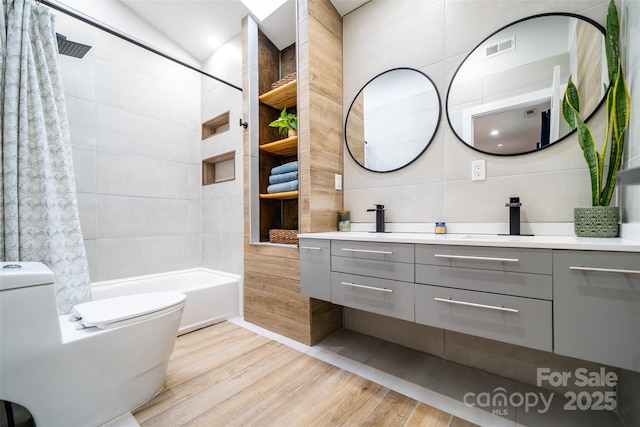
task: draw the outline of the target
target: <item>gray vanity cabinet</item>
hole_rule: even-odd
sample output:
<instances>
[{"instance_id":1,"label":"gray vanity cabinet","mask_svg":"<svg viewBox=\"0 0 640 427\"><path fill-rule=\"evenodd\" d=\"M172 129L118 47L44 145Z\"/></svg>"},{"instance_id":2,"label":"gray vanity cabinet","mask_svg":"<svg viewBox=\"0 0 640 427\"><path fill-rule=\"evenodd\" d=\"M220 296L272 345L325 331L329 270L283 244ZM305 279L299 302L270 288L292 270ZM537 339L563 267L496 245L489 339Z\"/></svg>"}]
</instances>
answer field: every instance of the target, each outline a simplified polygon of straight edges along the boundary
<instances>
[{"instance_id":1,"label":"gray vanity cabinet","mask_svg":"<svg viewBox=\"0 0 640 427\"><path fill-rule=\"evenodd\" d=\"M406 320L414 321L414 244L347 241L341 241L333 240L331 248L331 302L337 304Z\"/></svg>"},{"instance_id":2,"label":"gray vanity cabinet","mask_svg":"<svg viewBox=\"0 0 640 427\"><path fill-rule=\"evenodd\" d=\"M501 248L469 246L416 245L416 283L450 287L470 290L549 300L553 298L552 259L551 250L543 249Z\"/></svg>"},{"instance_id":3,"label":"gray vanity cabinet","mask_svg":"<svg viewBox=\"0 0 640 427\"><path fill-rule=\"evenodd\" d=\"M344 306L440 328L541 350L640 372L640 252L463 245L354 241L302 238L300 242L301 286L303 294Z\"/></svg>"},{"instance_id":4,"label":"gray vanity cabinet","mask_svg":"<svg viewBox=\"0 0 640 427\"><path fill-rule=\"evenodd\" d=\"M301 294L314 298L326 301L331 301L330 286L331 278L330 263L331 253L330 240L310 239L299 239L300 265L300 280Z\"/></svg>"},{"instance_id":5,"label":"gray vanity cabinet","mask_svg":"<svg viewBox=\"0 0 640 427\"><path fill-rule=\"evenodd\" d=\"M640 253L554 250L554 330L555 352L559 354L611 365L640 372Z\"/></svg>"},{"instance_id":6,"label":"gray vanity cabinet","mask_svg":"<svg viewBox=\"0 0 640 427\"><path fill-rule=\"evenodd\" d=\"M553 351L552 330L552 307L553 287L551 250L541 249L501 248L469 246L416 245L416 322L427 325L548 351Z\"/></svg>"}]
</instances>

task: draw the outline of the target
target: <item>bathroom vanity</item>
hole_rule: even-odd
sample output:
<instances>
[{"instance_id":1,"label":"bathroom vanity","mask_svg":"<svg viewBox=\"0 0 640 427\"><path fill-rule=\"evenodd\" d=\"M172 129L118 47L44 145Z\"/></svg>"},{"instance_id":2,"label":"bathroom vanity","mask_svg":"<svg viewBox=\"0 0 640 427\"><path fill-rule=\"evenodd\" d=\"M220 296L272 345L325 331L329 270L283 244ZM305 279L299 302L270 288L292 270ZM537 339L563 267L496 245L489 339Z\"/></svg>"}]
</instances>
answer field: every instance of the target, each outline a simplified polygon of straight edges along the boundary
<instances>
[{"instance_id":1,"label":"bathroom vanity","mask_svg":"<svg viewBox=\"0 0 640 427\"><path fill-rule=\"evenodd\" d=\"M636 338L640 325L640 246L637 242L620 239L591 239L568 236L516 236L442 235L410 233L331 232L300 234L300 266L302 294L344 306L440 328L636 371L640 371L640 341Z\"/></svg>"}]
</instances>

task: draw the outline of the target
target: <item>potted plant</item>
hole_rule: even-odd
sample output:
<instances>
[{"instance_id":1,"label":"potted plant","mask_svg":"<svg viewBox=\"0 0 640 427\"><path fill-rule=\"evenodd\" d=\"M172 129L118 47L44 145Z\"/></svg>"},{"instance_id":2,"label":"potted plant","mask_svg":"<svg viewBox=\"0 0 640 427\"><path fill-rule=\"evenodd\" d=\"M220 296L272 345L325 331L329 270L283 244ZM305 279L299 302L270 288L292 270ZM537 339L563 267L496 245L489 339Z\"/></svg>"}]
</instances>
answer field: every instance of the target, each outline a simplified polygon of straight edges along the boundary
<instances>
[{"instance_id":1,"label":"potted plant","mask_svg":"<svg viewBox=\"0 0 640 427\"><path fill-rule=\"evenodd\" d=\"M296 114L291 113L287 113L285 106L278 118L270 123L268 126L278 128L279 134L284 137L291 137L297 134L297 118Z\"/></svg>"},{"instance_id":2,"label":"potted plant","mask_svg":"<svg viewBox=\"0 0 640 427\"><path fill-rule=\"evenodd\" d=\"M606 109L607 125L602 149L598 152L592 133L580 116L578 91L570 76L563 99L562 110L564 119L572 129L577 129L578 141L589 169L592 194L592 206L587 208L575 208L574 217L575 234L580 237L614 237L618 236L619 207L609 207L616 182L616 176L621 165L624 146L624 133L629 121L630 99L624 77L619 50L619 18L617 9L613 0L610 0L606 22L605 46L609 81L606 97ZM608 153L609 163L606 179L604 179L605 161Z\"/></svg>"}]
</instances>

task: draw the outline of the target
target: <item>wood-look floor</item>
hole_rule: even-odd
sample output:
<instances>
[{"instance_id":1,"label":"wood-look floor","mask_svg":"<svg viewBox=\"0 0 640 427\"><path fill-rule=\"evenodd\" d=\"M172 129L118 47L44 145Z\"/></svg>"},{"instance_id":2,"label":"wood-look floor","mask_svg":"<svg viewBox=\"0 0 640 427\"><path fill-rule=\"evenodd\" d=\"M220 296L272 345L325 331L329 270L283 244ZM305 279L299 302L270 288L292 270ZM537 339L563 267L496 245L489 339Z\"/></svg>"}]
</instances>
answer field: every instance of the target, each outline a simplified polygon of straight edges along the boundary
<instances>
[{"instance_id":1,"label":"wood-look floor","mask_svg":"<svg viewBox=\"0 0 640 427\"><path fill-rule=\"evenodd\" d=\"M472 424L365 379L247 330L230 322L225 322L178 337L168 370L165 389L152 400L135 411L134 415L142 427L217 426L385 426L472 427Z\"/></svg>"}]
</instances>

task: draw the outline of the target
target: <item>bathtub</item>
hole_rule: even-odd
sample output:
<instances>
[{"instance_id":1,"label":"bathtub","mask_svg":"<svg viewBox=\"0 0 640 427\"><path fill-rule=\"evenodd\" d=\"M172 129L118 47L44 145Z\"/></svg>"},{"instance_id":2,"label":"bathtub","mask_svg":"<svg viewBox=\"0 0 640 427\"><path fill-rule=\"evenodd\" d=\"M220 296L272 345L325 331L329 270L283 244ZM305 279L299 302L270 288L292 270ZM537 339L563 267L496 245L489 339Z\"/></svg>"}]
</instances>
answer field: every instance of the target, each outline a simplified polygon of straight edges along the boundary
<instances>
[{"instance_id":1,"label":"bathtub","mask_svg":"<svg viewBox=\"0 0 640 427\"><path fill-rule=\"evenodd\" d=\"M121 279L97 282L91 284L92 295L94 300L157 291L180 291L186 295L186 302L178 334L179 335L238 316L242 313L242 300L241 296L242 282L242 276L224 272L202 268L196 268L142 276L130 277Z\"/></svg>"}]
</instances>

